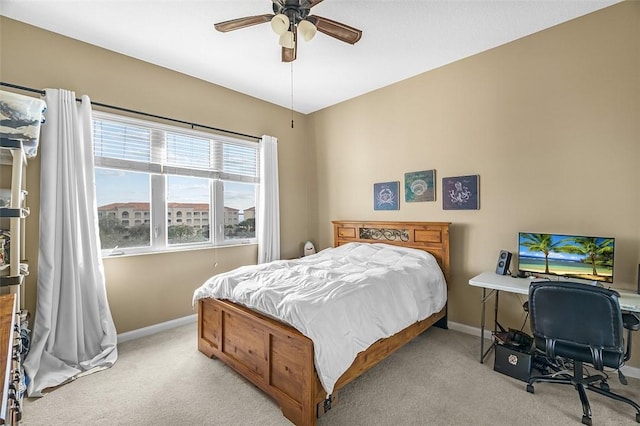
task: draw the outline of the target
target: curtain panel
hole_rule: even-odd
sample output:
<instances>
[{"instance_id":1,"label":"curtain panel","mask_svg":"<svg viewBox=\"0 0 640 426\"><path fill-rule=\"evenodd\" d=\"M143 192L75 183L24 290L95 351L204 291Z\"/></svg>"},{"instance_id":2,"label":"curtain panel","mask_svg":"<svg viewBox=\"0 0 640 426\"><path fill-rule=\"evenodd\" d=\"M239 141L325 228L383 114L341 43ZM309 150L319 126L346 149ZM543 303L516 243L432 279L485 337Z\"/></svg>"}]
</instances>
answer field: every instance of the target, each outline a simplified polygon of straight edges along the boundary
<instances>
[{"instance_id":1,"label":"curtain panel","mask_svg":"<svg viewBox=\"0 0 640 426\"><path fill-rule=\"evenodd\" d=\"M79 376L113 366L117 359L117 335L107 300L103 265L101 257L95 189L90 98L84 95L78 104L74 92L47 88L45 99L48 106L46 121L42 128L41 144L40 219L37 294L37 304L30 351L25 359L24 366L28 380L27 393L29 397L42 396L44 389L62 384Z\"/></svg>"},{"instance_id":2,"label":"curtain panel","mask_svg":"<svg viewBox=\"0 0 640 426\"><path fill-rule=\"evenodd\" d=\"M264 135L260 142L260 184L258 206L258 217L256 226L258 241L258 263L265 263L280 259L280 222L279 199L278 161L277 142L277 138Z\"/></svg>"}]
</instances>

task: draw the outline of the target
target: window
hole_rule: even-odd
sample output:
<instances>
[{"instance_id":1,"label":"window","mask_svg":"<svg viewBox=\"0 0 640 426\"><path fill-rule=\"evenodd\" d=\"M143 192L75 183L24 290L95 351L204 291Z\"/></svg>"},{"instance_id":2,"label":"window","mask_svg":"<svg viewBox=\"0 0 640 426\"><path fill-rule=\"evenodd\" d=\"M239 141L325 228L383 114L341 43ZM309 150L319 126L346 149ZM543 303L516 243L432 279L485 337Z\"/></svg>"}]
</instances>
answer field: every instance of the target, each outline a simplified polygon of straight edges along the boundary
<instances>
[{"instance_id":1,"label":"window","mask_svg":"<svg viewBox=\"0 0 640 426\"><path fill-rule=\"evenodd\" d=\"M249 238L255 237L255 204L251 204L251 200L255 200L257 195L255 185L235 182L224 182L224 195L225 217L224 221L225 227L224 237L227 242ZM235 205L236 208L230 207Z\"/></svg>"},{"instance_id":2,"label":"window","mask_svg":"<svg viewBox=\"0 0 640 426\"><path fill-rule=\"evenodd\" d=\"M130 214L126 208L133 208L139 211L148 211L150 207L150 197L151 191L149 175L144 173L130 172L116 169L96 168L95 173L98 205L99 227L101 243L103 250L108 249L137 247L150 249L151 244L149 222L131 227L122 220ZM127 188L126 193L122 188Z\"/></svg>"},{"instance_id":3,"label":"window","mask_svg":"<svg viewBox=\"0 0 640 426\"><path fill-rule=\"evenodd\" d=\"M101 243L104 254L116 254L171 250L181 248L255 242L255 213L258 179L258 144L237 139L98 112L94 112L93 128L97 202Z\"/></svg>"},{"instance_id":4,"label":"window","mask_svg":"<svg viewBox=\"0 0 640 426\"><path fill-rule=\"evenodd\" d=\"M169 226L168 231L168 245L202 242L209 242L210 238L208 226L194 226L190 218L194 211L205 212L210 210L210 205L211 183L209 179L180 176L167 176L167 211L175 213L176 223L181 225ZM186 216L187 220L183 220L183 216Z\"/></svg>"}]
</instances>

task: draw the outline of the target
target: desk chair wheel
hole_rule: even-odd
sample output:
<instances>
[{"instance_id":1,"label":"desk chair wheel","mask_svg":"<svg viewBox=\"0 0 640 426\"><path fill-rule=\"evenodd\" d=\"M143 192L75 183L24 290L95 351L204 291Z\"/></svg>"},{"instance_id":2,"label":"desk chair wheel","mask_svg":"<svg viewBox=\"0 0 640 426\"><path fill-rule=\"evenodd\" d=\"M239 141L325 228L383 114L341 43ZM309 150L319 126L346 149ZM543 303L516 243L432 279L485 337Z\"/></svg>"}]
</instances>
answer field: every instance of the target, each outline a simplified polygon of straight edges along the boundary
<instances>
[{"instance_id":1,"label":"desk chair wheel","mask_svg":"<svg viewBox=\"0 0 640 426\"><path fill-rule=\"evenodd\" d=\"M534 386L531 384L527 384L526 391L529 393L534 394Z\"/></svg>"},{"instance_id":2,"label":"desk chair wheel","mask_svg":"<svg viewBox=\"0 0 640 426\"><path fill-rule=\"evenodd\" d=\"M582 424L584 424L590 426L592 425L592 419L590 417L583 415L582 418Z\"/></svg>"},{"instance_id":3,"label":"desk chair wheel","mask_svg":"<svg viewBox=\"0 0 640 426\"><path fill-rule=\"evenodd\" d=\"M608 392L609 390L610 392L610 388L607 382L602 381L599 386L600 388L601 389Z\"/></svg>"}]
</instances>

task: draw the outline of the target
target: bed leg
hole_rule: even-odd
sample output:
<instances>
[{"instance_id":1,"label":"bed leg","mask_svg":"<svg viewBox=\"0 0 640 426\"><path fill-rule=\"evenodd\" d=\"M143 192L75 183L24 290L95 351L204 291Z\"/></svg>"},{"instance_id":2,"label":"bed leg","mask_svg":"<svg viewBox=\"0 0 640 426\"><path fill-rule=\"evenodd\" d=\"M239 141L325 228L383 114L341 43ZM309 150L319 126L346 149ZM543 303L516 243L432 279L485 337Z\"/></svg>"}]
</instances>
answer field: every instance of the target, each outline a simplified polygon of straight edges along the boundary
<instances>
[{"instance_id":1,"label":"bed leg","mask_svg":"<svg viewBox=\"0 0 640 426\"><path fill-rule=\"evenodd\" d=\"M439 320L435 323L434 322L434 326L444 329L448 329L448 322L447 320L448 318L446 314L444 317Z\"/></svg>"},{"instance_id":2,"label":"bed leg","mask_svg":"<svg viewBox=\"0 0 640 426\"><path fill-rule=\"evenodd\" d=\"M318 418L327 412L334 406L337 404L338 400L337 391L332 394L327 396L327 398L317 404L317 416Z\"/></svg>"}]
</instances>

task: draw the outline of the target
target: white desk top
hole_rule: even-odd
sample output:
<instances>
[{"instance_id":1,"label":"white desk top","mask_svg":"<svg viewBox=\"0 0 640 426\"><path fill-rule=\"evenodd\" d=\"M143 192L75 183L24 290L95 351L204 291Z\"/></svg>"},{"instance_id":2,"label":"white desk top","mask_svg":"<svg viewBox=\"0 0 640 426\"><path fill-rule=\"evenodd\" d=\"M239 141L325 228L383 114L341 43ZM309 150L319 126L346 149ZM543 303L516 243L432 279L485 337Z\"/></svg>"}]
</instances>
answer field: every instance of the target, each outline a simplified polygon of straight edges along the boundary
<instances>
[{"instance_id":1,"label":"white desk top","mask_svg":"<svg viewBox=\"0 0 640 426\"><path fill-rule=\"evenodd\" d=\"M469 284L473 286L520 294L528 295L529 287L532 282L536 282L536 279L526 278L515 278L508 275L501 275L494 272L483 272L469 280ZM620 297L618 298L621 308L626 311L636 312L640 312L640 294L628 291L613 289L619 293Z\"/></svg>"},{"instance_id":2,"label":"white desk top","mask_svg":"<svg viewBox=\"0 0 640 426\"><path fill-rule=\"evenodd\" d=\"M618 298L620 306L623 310L633 312L640 313L640 294L623 290L613 289L618 292L620 296Z\"/></svg>"},{"instance_id":3,"label":"white desk top","mask_svg":"<svg viewBox=\"0 0 640 426\"><path fill-rule=\"evenodd\" d=\"M469 280L469 284L473 286L520 294L528 295L530 283L536 280L525 278L515 278L508 275L501 275L494 272L484 272L474 277Z\"/></svg>"}]
</instances>

